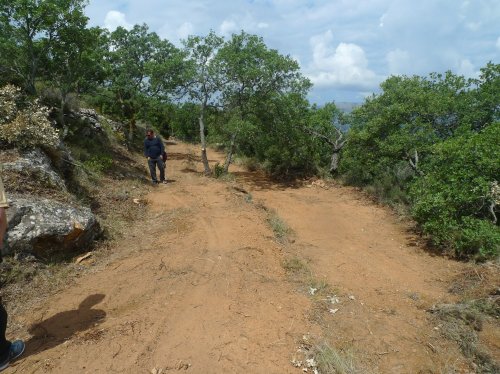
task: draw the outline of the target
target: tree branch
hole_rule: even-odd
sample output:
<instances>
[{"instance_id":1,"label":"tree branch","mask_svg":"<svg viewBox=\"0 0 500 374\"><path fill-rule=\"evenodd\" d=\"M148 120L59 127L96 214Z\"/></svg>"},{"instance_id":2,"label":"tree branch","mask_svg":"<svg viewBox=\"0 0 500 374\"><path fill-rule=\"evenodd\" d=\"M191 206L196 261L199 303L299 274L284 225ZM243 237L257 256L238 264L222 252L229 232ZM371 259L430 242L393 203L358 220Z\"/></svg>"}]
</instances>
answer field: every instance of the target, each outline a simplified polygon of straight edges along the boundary
<instances>
[{"instance_id":1,"label":"tree branch","mask_svg":"<svg viewBox=\"0 0 500 374\"><path fill-rule=\"evenodd\" d=\"M411 167L419 176L423 176L424 174L418 167L419 158L417 150L415 150L414 153L413 160L412 158L407 152L406 154L406 158L408 161Z\"/></svg>"},{"instance_id":2,"label":"tree branch","mask_svg":"<svg viewBox=\"0 0 500 374\"><path fill-rule=\"evenodd\" d=\"M493 200L489 206L489 210L493 218L492 219L492 223L496 225L498 221L495 211L495 208L496 204Z\"/></svg>"},{"instance_id":3,"label":"tree branch","mask_svg":"<svg viewBox=\"0 0 500 374\"><path fill-rule=\"evenodd\" d=\"M309 128L305 127L303 127L303 130L311 135L318 137L322 139L332 146L332 147L336 147L336 144L328 137Z\"/></svg>"}]
</instances>

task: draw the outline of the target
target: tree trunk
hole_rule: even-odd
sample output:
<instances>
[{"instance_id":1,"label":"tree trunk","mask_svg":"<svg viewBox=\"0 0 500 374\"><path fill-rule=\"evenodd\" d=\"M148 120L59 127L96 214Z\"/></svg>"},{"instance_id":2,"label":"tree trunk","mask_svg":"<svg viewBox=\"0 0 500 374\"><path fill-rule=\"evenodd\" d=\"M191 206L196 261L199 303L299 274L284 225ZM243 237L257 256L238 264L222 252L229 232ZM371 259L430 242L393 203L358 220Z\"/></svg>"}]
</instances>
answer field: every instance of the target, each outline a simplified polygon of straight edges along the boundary
<instances>
[{"instance_id":1,"label":"tree trunk","mask_svg":"<svg viewBox=\"0 0 500 374\"><path fill-rule=\"evenodd\" d=\"M128 147L131 148L133 144L135 128L136 123L135 120L135 115L133 115L129 122L128 141Z\"/></svg>"},{"instance_id":2,"label":"tree trunk","mask_svg":"<svg viewBox=\"0 0 500 374\"><path fill-rule=\"evenodd\" d=\"M206 103L202 103L200 110L199 125L200 129L201 151L201 158L203 163L205 176L206 175L210 175L211 174L211 170L208 161L206 149L205 127L204 120L204 115Z\"/></svg>"},{"instance_id":3,"label":"tree trunk","mask_svg":"<svg viewBox=\"0 0 500 374\"><path fill-rule=\"evenodd\" d=\"M335 174L336 173L338 169L340 153L340 149L334 149L332 154L330 166L330 172L331 174Z\"/></svg>"},{"instance_id":4,"label":"tree trunk","mask_svg":"<svg viewBox=\"0 0 500 374\"><path fill-rule=\"evenodd\" d=\"M231 137L231 141L229 149L224 166L224 172L227 173L228 173L229 167L231 163L233 154L234 153L235 143L236 138L237 134L235 133L233 133Z\"/></svg>"}]
</instances>

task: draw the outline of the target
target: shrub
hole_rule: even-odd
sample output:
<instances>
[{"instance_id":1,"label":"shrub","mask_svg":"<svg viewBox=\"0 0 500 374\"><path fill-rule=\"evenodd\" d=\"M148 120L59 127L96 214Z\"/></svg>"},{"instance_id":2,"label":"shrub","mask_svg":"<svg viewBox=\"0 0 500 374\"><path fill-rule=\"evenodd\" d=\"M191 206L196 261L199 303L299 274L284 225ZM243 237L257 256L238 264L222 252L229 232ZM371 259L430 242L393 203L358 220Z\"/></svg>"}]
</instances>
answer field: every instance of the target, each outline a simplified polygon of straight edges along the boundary
<instances>
[{"instance_id":1,"label":"shrub","mask_svg":"<svg viewBox=\"0 0 500 374\"><path fill-rule=\"evenodd\" d=\"M40 146L55 148L59 143L59 136L58 132L51 124L49 120L49 109L40 105L37 100L23 100L20 89L10 85L8 85L0 89L0 139L8 144L22 148L30 148Z\"/></svg>"},{"instance_id":2,"label":"shrub","mask_svg":"<svg viewBox=\"0 0 500 374\"><path fill-rule=\"evenodd\" d=\"M485 259L497 256L500 252L500 231L497 226L488 221L483 220L471 217L465 217L462 222L460 232L455 239L454 237L457 253L464 255L472 255L479 259Z\"/></svg>"},{"instance_id":3,"label":"shrub","mask_svg":"<svg viewBox=\"0 0 500 374\"><path fill-rule=\"evenodd\" d=\"M225 170L223 165L220 165L220 163L216 163L214 166L213 170L213 174L215 178L220 178L226 174Z\"/></svg>"},{"instance_id":4,"label":"shrub","mask_svg":"<svg viewBox=\"0 0 500 374\"><path fill-rule=\"evenodd\" d=\"M96 173L100 173L104 172L108 170L112 167L113 161L112 157L106 156L93 156L93 157L83 163L86 169Z\"/></svg>"},{"instance_id":5,"label":"shrub","mask_svg":"<svg viewBox=\"0 0 500 374\"><path fill-rule=\"evenodd\" d=\"M480 258L497 256L500 252L500 230L494 216L498 210L499 200L497 182L500 160L500 150L496 140L500 138L500 121L489 126L479 133L467 132L436 145L428 162L424 168L424 175L416 180L411 187L410 192L413 205L412 210L414 217L426 233L431 235L434 243L453 248L459 257L475 256Z\"/></svg>"}]
</instances>

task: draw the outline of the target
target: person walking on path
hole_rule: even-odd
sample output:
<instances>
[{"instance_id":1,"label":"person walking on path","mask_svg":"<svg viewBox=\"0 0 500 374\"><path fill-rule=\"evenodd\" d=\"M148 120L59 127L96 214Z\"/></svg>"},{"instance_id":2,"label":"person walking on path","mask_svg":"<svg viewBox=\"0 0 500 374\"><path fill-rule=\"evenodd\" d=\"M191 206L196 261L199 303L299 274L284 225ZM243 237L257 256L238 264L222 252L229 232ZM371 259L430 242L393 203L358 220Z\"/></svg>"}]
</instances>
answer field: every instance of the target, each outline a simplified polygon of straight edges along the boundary
<instances>
[{"instance_id":1,"label":"person walking on path","mask_svg":"<svg viewBox=\"0 0 500 374\"><path fill-rule=\"evenodd\" d=\"M165 177L165 164L163 160L163 155L165 151L164 145L160 138L156 137L153 130L149 129L146 133L146 138L144 141L144 154L147 158L151 177L153 184L157 184L158 182L156 170L156 167L158 167L160 174L160 183L167 184Z\"/></svg>"},{"instance_id":2,"label":"person walking on path","mask_svg":"<svg viewBox=\"0 0 500 374\"><path fill-rule=\"evenodd\" d=\"M23 341L19 340L12 342L8 341L5 336L8 316L6 311L1 301L1 296L0 299L0 371L1 371L7 368L11 362L18 358L24 351L25 345ZM0 252L3 246L4 236L6 232L7 226L6 210L8 206L4 190L2 181L0 176ZM2 261L1 252L0 253L0 262Z\"/></svg>"}]
</instances>

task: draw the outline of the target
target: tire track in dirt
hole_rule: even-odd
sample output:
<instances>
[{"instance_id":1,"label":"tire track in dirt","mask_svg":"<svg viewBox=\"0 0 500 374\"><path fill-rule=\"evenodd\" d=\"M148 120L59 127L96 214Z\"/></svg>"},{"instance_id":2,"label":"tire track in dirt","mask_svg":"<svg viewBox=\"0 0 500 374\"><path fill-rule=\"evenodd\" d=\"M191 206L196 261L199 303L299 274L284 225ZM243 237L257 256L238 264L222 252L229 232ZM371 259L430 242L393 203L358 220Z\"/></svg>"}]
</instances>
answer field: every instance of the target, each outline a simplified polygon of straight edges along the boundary
<instances>
[{"instance_id":1,"label":"tire track in dirt","mask_svg":"<svg viewBox=\"0 0 500 374\"><path fill-rule=\"evenodd\" d=\"M295 242L289 250L292 255L306 260L316 277L327 282L337 290L342 302L334 307L339 309L335 316L326 316L322 324L331 326L325 330L333 332L329 338L335 346L348 348L357 352L358 359L374 372L393 373L441 372L454 368L466 367L456 347L441 338L440 333L430 321L427 309L436 303L450 301L451 297L446 288L450 279L460 271L462 265L444 258L431 256L415 245L416 238L409 234L389 210L377 206L361 197L357 192L345 187L333 187L326 189L311 185L307 187L275 190L253 185L253 194L268 206L276 210L278 214L296 233Z\"/></svg>"},{"instance_id":2,"label":"tire track in dirt","mask_svg":"<svg viewBox=\"0 0 500 374\"><path fill-rule=\"evenodd\" d=\"M250 179L240 180L255 197L274 209L296 232L295 243L286 248L277 244L266 222L267 213L247 201L226 183L199 176L186 161L193 150L189 145L171 145L168 175L171 184L156 187L147 198L150 203L150 217L144 222L138 222L111 251L128 254L108 264L104 269L85 276L17 321L26 326L42 321L45 330L30 342L25 358L12 368L13 373L150 373L152 369L185 369L190 373L299 373L290 363L303 334L327 338L336 346L353 348L359 360L373 372L392 373L438 372L449 361L460 356L438 337L426 317L425 306L446 298L445 281L458 270L458 265L440 258L433 258L409 245L407 236L388 212L356 197L357 193L345 188L323 189L278 187L257 174L250 174ZM289 281L282 266L283 259L290 256L305 258L319 279L325 279L337 289L342 302L338 313L321 319L322 326L311 321L312 301L297 289L298 285ZM96 303L90 308L79 307L89 296ZM426 343L431 343L437 352L432 351Z\"/></svg>"},{"instance_id":3,"label":"tire track in dirt","mask_svg":"<svg viewBox=\"0 0 500 374\"><path fill-rule=\"evenodd\" d=\"M130 253L126 257L111 263L106 269L79 279L76 284L49 299L32 314L20 317L26 326L42 321L47 331L31 342L26 357L13 368L14 372L51 373L85 372L100 373L149 373L154 368L171 369L186 368L193 373L279 373L296 372L288 361L296 348L296 341L310 326L303 313L309 308L309 300L296 292L286 281L280 262L282 257L260 210L246 203L223 183L182 172L181 160L172 162L169 177L176 181L156 189L148 197L151 208L151 218L146 222L139 223L115 248ZM103 299L90 310L79 309L80 302L91 295L102 295ZM74 319L66 322L63 317L70 311L74 312ZM105 317L93 320L97 311ZM54 324L46 325L48 319L56 320ZM71 323L82 325L77 330ZM178 146L186 153L185 146Z\"/></svg>"}]
</instances>

